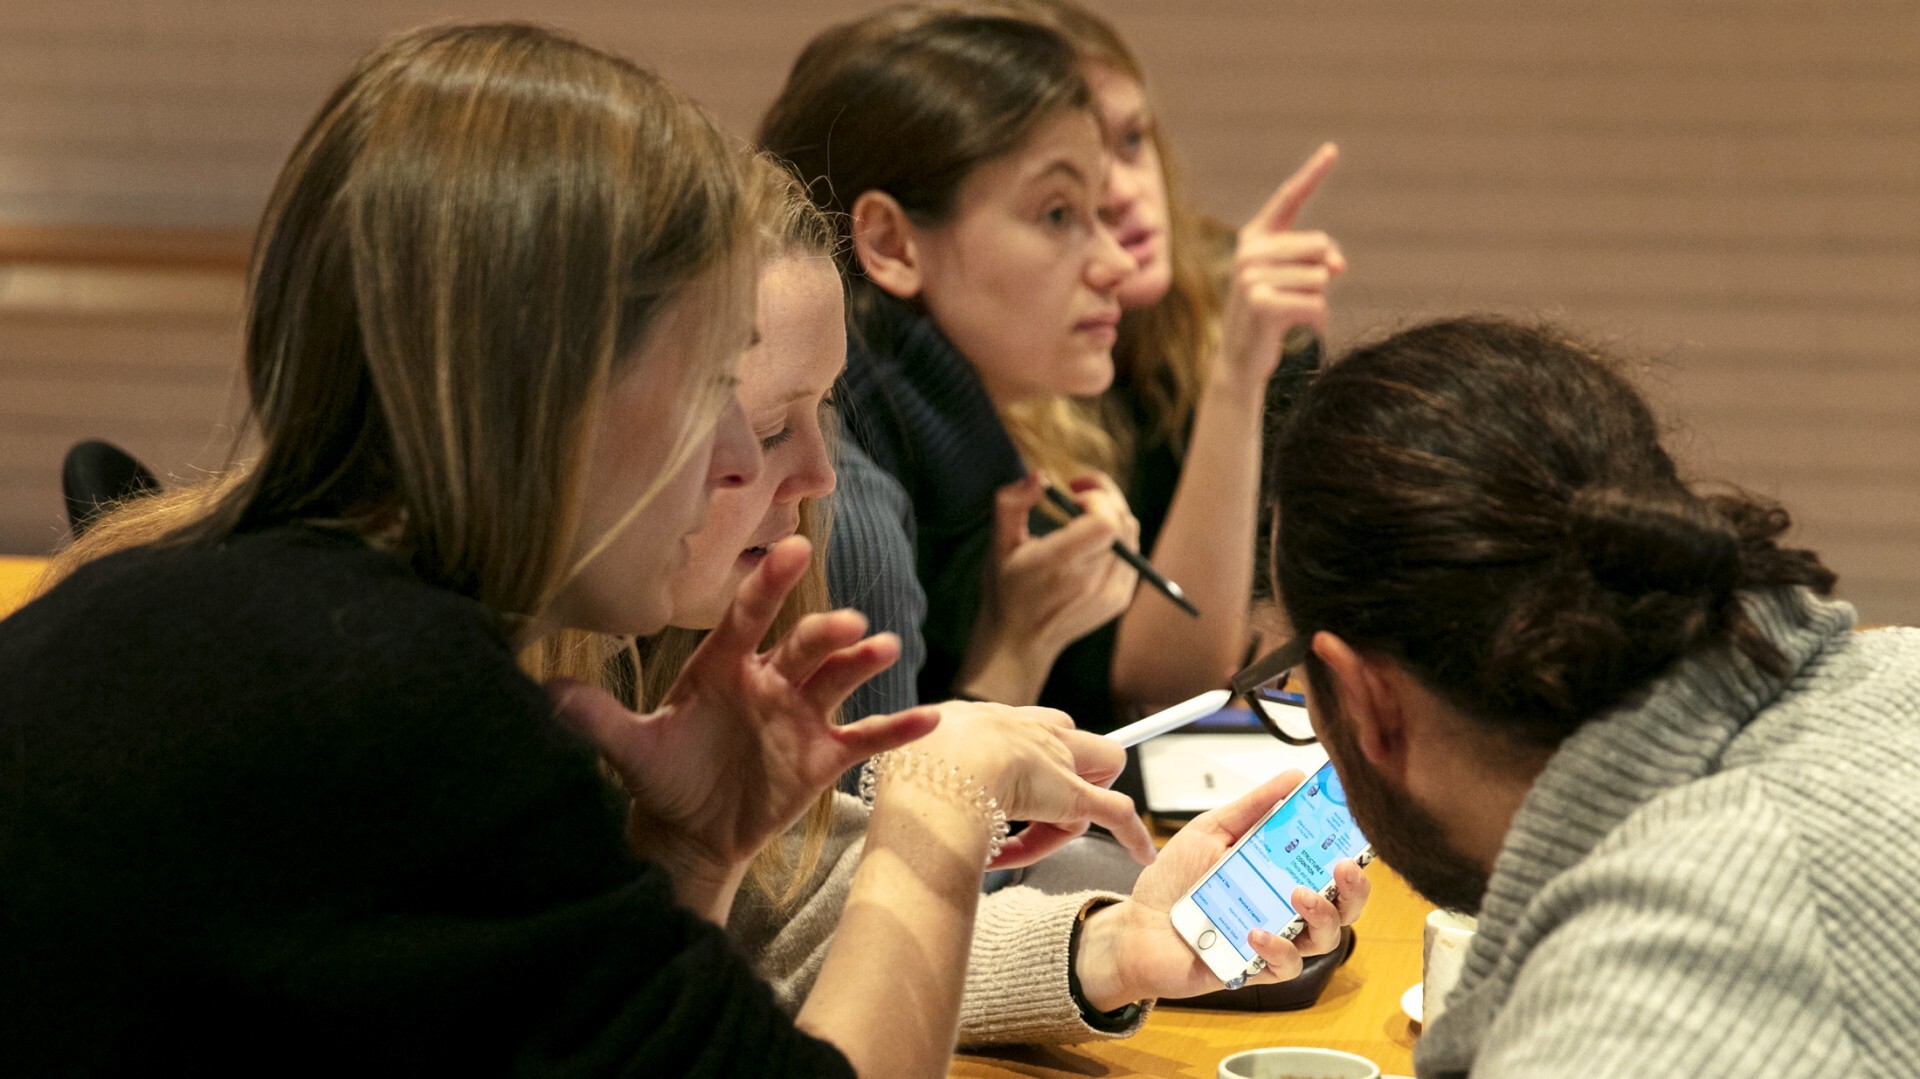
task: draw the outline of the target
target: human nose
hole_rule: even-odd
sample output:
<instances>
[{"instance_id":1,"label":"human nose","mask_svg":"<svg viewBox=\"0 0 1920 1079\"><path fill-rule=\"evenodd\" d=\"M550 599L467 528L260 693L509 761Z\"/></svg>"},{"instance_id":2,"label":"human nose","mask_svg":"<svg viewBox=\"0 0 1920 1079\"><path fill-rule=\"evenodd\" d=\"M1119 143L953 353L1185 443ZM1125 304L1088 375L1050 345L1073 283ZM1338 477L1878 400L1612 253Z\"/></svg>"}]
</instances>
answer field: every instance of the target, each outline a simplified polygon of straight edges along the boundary
<instances>
[{"instance_id":1,"label":"human nose","mask_svg":"<svg viewBox=\"0 0 1920 1079\"><path fill-rule=\"evenodd\" d=\"M1106 223L1102 221L1095 230L1095 247L1087 267L1086 282L1097 291L1106 292L1118 287L1121 281L1138 269L1138 263L1119 243L1112 230Z\"/></svg>"},{"instance_id":2,"label":"human nose","mask_svg":"<svg viewBox=\"0 0 1920 1079\"><path fill-rule=\"evenodd\" d=\"M1116 225L1125 220L1140 196L1141 187L1133 170L1116 163L1108 169L1106 188L1100 209L1101 217L1111 225Z\"/></svg>"},{"instance_id":3,"label":"human nose","mask_svg":"<svg viewBox=\"0 0 1920 1079\"><path fill-rule=\"evenodd\" d=\"M835 489L837 478L824 437L815 434L807 440L804 458L779 488L781 499L792 501L808 498L819 498L828 495Z\"/></svg>"},{"instance_id":4,"label":"human nose","mask_svg":"<svg viewBox=\"0 0 1920 1079\"><path fill-rule=\"evenodd\" d=\"M744 487L757 479L764 465L763 455L758 441L754 436L744 410L737 398L730 395L717 421L707 480L710 489Z\"/></svg>"}]
</instances>

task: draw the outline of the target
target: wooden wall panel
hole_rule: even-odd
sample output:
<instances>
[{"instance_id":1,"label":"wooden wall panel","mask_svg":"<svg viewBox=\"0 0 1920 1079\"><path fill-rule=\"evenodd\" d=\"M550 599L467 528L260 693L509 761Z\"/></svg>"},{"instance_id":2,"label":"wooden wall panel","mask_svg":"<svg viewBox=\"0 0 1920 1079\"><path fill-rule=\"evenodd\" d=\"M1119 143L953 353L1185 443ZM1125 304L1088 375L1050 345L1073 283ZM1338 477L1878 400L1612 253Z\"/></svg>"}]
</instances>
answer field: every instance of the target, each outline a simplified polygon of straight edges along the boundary
<instances>
[{"instance_id":1,"label":"wooden wall panel","mask_svg":"<svg viewBox=\"0 0 1920 1079\"><path fill-rule=\"evenodd\" d=\"M1229 221L1244 216L1321 139L1339 140L1344 158L1308 217L1340 238L1354 266L1338 293L1337 345L1426 316L1478 309L1567 320L1652 361L1643 376L1691 474L1727 478L1785 501L1869 620L1920 622L1920 184L1920 9L1910 0L1622 0L1606 5L1500 0L1362 6L1347 0L1115 0L1101 5L1139 47L1198 202ZM417 0L12 0L0 13L0 252L8 249L6 223L59 222L247 228L299 126L352 58L386 32L442 16L536 17L644 59L701 99L730 127L747 133L808 35L868 2L485 0L458 5ZM45 473L39 457L98 416L172 470L203 458L229 399L238 284L102 282L57 293L83 310L58 315L43 270L0 279L0 547L31 549L47 494L13 486Z\"/></svg>"},{"instance_id":2,"label":"wooden wall panel","mask_svg":"<svg viewBox=\"0 0 1920 1079\"><path fill-rule=\"evenodd\" d=\"M70 264L17 264L0 271L0 551L31 553L48 551L61 540L65 524L58 469L68 447L84 438L107 438L134 454L171 482L189 479L223 462L231 438L242 292L238 268L100 267Z\"/></svg>"}]
</instances>

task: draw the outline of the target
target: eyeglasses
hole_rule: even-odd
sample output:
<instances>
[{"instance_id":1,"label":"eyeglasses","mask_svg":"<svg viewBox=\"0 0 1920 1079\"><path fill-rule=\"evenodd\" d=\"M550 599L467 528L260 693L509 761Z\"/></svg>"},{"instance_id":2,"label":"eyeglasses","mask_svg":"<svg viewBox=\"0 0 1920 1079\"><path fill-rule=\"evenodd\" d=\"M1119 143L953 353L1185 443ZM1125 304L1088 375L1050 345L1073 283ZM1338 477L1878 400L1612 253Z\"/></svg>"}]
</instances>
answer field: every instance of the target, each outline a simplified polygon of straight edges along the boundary
<instances>
[{"instance_id":1,"label":"eyeglasses","mask_svg":"<svg viewBox=\"0 0 1920 1079\"><path fill-rule=\"evenodd\" d=\"M1291 671L1304 660L1308 646L1308 639L1296 637L1256 660L1231 677L1229 686L1234 694L1245 699L1250 709L1269 733L1286 744L1300 746L1314 744L1317 740L1308 717L1303 696L1286 688Z\"/></svg>"}]
</instances>

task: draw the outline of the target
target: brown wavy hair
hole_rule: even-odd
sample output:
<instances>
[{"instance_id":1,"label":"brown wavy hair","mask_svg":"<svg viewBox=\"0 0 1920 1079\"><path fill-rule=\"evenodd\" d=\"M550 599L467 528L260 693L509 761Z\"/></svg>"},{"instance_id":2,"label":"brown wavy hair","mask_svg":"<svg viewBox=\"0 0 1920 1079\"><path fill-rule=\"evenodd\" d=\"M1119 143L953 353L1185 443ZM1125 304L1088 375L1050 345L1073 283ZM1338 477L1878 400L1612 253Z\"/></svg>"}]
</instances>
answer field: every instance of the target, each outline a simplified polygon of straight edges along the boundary
<instances>
[{"instance_id":1,"label":"brown wavy hair","mask_svg":"<svg viewBox=\"0 0 1920 1079\"><path fill-rule=\"evenodd\" d=\"M1828 594L1836 579L1813 552L1779 543L1791 522L1785 510L1741 492L1696 489L1681 479L1648 406L1620 371L1620 359L1555 327L1476 316L1424 324L1355 350L1311 385L1277 433L1266 495L1279 513L1274 560L1281 597L1296 633L1333 632L1355 647L1389 654L1453 705L1528 745L1554 747L1588 719L1628 702L1684 656L1710 649L1728 650L1778 674L1785 662L1750 620L1740 599L1743 592L1795 585Z\"/></svg>"}]
</instances>

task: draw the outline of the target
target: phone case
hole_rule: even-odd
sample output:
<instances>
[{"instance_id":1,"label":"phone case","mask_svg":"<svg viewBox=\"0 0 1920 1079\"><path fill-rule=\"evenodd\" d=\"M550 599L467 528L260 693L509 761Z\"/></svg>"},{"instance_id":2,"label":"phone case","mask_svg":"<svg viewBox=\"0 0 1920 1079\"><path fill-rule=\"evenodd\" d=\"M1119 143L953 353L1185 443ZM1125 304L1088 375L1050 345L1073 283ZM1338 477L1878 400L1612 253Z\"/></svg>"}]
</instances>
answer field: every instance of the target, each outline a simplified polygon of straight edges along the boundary
<instances>
[{"instance_id":1,"label":"phone case","mask_svg":"<svg viewBox=\"0 0 1920 1079\"><path fill-rule=\"evenodd\" d=\"M1343 928L1342 943L1331 952L1306 958L1300 975L1287 981L1268 984L1245 985L1236 989L1219 989L1193 997L1161 1000L1161 1005L1222 1010L1251 1011L1289 1011L1310 1007L1319 999L1338 967L1345 963L1357 946L1357 935L1350 925Z\"/></svg>"}]
</instances>

